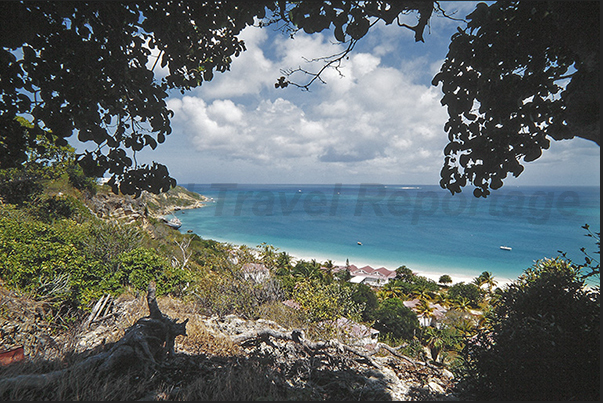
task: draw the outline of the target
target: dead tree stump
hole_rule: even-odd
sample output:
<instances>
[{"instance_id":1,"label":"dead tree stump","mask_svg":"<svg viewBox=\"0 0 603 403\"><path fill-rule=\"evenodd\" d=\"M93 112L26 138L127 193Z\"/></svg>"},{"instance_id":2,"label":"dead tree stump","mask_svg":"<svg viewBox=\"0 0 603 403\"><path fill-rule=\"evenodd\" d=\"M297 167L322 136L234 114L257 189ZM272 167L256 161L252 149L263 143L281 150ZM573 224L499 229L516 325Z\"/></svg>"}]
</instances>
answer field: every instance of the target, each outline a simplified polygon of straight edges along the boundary
<instances>
[{"instance_id":1,"label":"dead tree stump","mask_svg":"<svg viewBox=\"0 0 603 403\"><path fill-rule=\"evenodd\" d=\"M180 323L175 319L170 318L162 313L157 305L155 283L151 282L148 288L147 301L150 313L149 317L144 317L138 320L134 325L127 329L123 337L118 341L107 351L92 356L66 369L43 374L20 375L12 378L0 379L0 391L13 387L19 387L42 388L59 379L69 371L95 371L101 376L118 370L139 369L146 371L155 367L158 362L163 360L174 353L174 340L179 335L186 336L186 326L188 319Z\"/></svg>"}]
</instances>

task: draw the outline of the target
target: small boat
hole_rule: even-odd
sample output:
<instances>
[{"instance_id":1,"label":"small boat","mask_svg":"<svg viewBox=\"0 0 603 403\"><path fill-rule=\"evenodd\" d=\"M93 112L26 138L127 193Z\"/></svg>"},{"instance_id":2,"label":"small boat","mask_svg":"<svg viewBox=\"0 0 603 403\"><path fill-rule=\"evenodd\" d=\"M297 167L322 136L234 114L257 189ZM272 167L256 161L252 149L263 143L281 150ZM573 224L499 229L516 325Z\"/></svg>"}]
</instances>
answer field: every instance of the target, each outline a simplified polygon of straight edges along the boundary
<instances>
[{"instance_id":1,"label":"small boat","mask_svg":"<svg viewBox=\"0 0 603 403\"><path fill-rule=\"evenodd\" d=\"M511 251L512 249L511 247L507 246L500 246L500 249L503 250Z\"/></svg>"},{"instance_id":2,"label":"small boat","mask_svg":"<svg viewBox=\"0 0 603 403\"><path fill-rule=\"evenodd\" d=\"M166 222L167 225L175 229L179 229L180 228L182 224L180 220L177 218L175 217Z\"/></svg>"},{"instance_id":3,"label":"small boat","mask_svg":"<svg viewBox=\"0 0 603 403\"><path fill-rule=\"evenodd\" d=\"M176 217L173 218L168 220L167 218L163 217L161 218L164 223L172 228L177 229L178 229L182 226L182 222Z\"/></svg>"},{"instance_id":4,"label":"small boat","mask_svg":"<svg viewBox=\"0 0 603 403\"><path fill-rule=\"evenodd\" d=\"M362 244L359 240L357 243L358 245L362 245Z\"/></svg>"}]
</instances>

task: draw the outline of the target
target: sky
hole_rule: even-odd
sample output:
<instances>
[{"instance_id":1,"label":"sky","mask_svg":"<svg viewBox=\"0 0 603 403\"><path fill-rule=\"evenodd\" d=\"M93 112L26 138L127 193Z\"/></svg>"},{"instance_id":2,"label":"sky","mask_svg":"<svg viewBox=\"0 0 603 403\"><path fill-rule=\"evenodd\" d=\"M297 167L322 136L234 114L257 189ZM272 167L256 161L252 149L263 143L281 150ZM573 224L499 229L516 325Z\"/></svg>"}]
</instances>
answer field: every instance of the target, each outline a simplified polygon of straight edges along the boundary
<instances>
[{"instance_id":1,"label":"sky","mask_svg":"<svg viewBox=\"0 0 603 403\"><path fill-rule=\"evenodd\" d=\"M168 106L174 113L171 136L155 150L137 153L137 162L157 161L168 166L169 172L180 184L199 183L229 183L354 184L365 183L438 185L444 159L443 150L448 141L443 128L449 116L440 102L442 91L430 83L445 58L451 37L461 23L435 14L425 33L425 42L414 42L413 31L394 25L377 24L360 42L338 71L328 69L323 76L325 83L315 82L307 92L293 86L278 89L273 85L286 69L304 68L315 72L321 65L306 60L332 55L344 49L335 40L331 31L307 35L300 31L293 39L272 27L248 27L240 35L248 49L233 60L230 71L216 74L213 80L184 94L174 90L168 100ZM539 160L524 164L526 169L518 178L508 177L504 185L600 185L600 148L592 142L580 139L565 141L554 141ZM448 14L461 19L474 9L475 2L440 2ZM305 82L306 77L292 76L299 83ZM156 69L157 78L166 73Z\"/></svg>"}]
</instances>

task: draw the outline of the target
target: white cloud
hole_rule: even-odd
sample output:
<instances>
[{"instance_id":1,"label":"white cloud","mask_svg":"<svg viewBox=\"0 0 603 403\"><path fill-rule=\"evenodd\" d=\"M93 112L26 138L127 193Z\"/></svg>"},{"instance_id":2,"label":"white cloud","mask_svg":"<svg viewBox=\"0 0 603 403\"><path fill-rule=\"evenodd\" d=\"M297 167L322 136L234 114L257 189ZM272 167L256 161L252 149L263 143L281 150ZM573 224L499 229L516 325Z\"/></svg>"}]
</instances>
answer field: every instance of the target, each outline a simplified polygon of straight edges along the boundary
<instances>
[{"instance_id":1,"label":"white cloud","mask_svg":"<svg viewBox=\"0 0 603 403\"><path fill-rule=\"evenodd\" d=\"M334 79L347 81L347 85L329 85L321 89L322 98L304 108L285 98L263 99L253 108L235 103L231 100L220 99L207 103L200 98L187 96L179 100L171 100L169 106L175 112L174 125L188 134L197 150L236 159L247 160L268 168L309 164L324 164L326 170L330 164L356 171L363 165L365 169L382 170L385 165L392 171L413 172L426 165L433 166L434 161L440 162L433 152L426 151L431 147L438 151L442 149L443 144L431 144L440 133L445 117L433 89L411 84L398 70L379 67L379 59L365 53L349 59L349 77ZM411 151L413 147L424 147L422 152ZM306 97L312 97L313 93L305 93Z\"/></svg>"},{"instance_id":2,"label":"white cloud","mask_svg":"<svg viewBox=\"0 0 603 403\"><path fill-rule=\"evenodd\" d=\"M223 73L216 73L211 82L205 82L199 87L191 92L194 95L214 99L235 97L247 94L256 94L260 92L263 87L273 84L278 73L278 68L265 55L262 49L268 37L268 33L266 29L261 29L251 26L244 29L239 36L245 43L246 51L242 52L231 64L231 69Z\"/></svg>"},{"instance_id":3,"label":"white cloud","mask_svg":"<svg viewBox=\"0 0 603 403\"><path fill-rule=\"evenodd\" d=\"M174 112L173 128L184 136L199 157L186 159L186 164L196 164L200 171L209 160L213 165L211 176L204 181L244 181L250 178L265 182L346 183L370 182L393 183L438 183L440 170L443 163L443 150L448 141L443 127L448 115L440 103L441 91L418 77L434 72L445 55L440 54L437 58L421 57L413 62L393 64L387 60L389 52L400 52L400 48L385 44L370 51L365 47L345 60L340 71L328 70L324 75L326 86L316 82L308 93L291 86L285 89L274 89L274 83L282 68L302 67L316 70L317 63L304 64L306 59L332 55L342 48L333 44L328 36L323 34L301 35L292 40L258 28L247 28L243 33L248 50L232 62L232 69L184 97L170 99L169 106ZM534 172L542 172L557 159L564 161L576 157L572 147L550 150L548 157L535 166ZM404 36L399 41L410 41Z\"/></svg>"},{"instance_id":4,"label":"white cloud","mask_svg":"<svg viewBox=\"0 0 603 403\"><path fill-rule=\"evenodd\" d=\"M207 107L208 117L215 121L224 125L230 124L234 125L241 124L242 119L244 115L242 110L234 104L234 102L230 100L217 100Z\"/></svg>"}]
</instances>

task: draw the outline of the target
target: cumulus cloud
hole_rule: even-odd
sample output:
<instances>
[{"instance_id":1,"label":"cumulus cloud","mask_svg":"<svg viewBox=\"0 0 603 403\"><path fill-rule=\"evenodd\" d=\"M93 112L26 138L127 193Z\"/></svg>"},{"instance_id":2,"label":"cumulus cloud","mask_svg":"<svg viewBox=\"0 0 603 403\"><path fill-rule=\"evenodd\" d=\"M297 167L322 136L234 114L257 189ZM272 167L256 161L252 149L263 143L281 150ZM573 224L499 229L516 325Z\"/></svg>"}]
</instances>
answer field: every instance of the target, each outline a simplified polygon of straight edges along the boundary
<instances>
[{"instance_id":1,"label":"cumulus cloud","mask_svg":"<svg viewBox=\"0 0 603 403\"><path fill-rule=\"evenodd\" d=\"M291 86L285 89L274 89L274 83L281 69L301 67L311 70L318 66L312 59L331 55L341 50L327 35L298 35L294 40L257 28L248 28L242 33L248 50L232 62L232 69L184 97L172 97L167 105L174 111L173 129L184 135L199 155L199 165L208 159L222 161L229 166L232 181L243 180L253 173L261 172L263 180L272 182L319 181L324 183L369 181L397 183L437 183L443 160L443 150L448 141L443 127L448 117L440 103L441 91L418 77L417 71L437 71L437 59L420 58L411 63L392 63L388 52L401 52L399 47L391 45L358 51L346 59L339 70L327 70L323 77L328 84L315 83L308 93ZM237 169L244 171L237 177Z\"/></svg>"},{"instance_id":2,"label":"cumulus cloud","mask_svg":"<svg viewBox=\"0 0 603 403\"><path fill-rule=\"evenodd\" d=\"M262 49L268 38L268 33L266 29L261 29L254 27L248 27L243 30L239 36L245 43L246 51L242 52L237 58L233 59L230 70L223 73L217 73L212 81L204 83L199 87L191 92L193 95L202 97L207 99L211 98L214 99L236 97L249 94L256 94L269 85L273 85L278 73L278 68L264 53Z\"/></svg>"},{"instance_id":3,"label":"cumulus cloud","mask_svg":"<svg viewBox=\"0 0 603 403\"><path fill-rule=\"evenodd\" d=\"M233 62L232 71L222 80L205 84L203 88L188 96L170 99L169 104L175 115L173 121L175 129L186 133L192 144L200 153L235 160L244 160L265 168L278 170L284 167L306 169L310 165L335 172L366 170L381 174L386 166L388 171L412 173L432 169L439 170L445 138L442 128L446 118L445 113L439 103L439 94L435 88L416 84L403 71L381 65L381 57L368 53L352 54L339 71L329 70L324 77L328 84L320 86L317 91L303 92L293 88L278 92L273 87L275 66L292 66L305 60L331 54L336 49L324 35L301 36L292 41L277 37L273 42L274 60L268 59L261 46L266 46L267 34L258 29L245 32L247 52ZM272 76L265 78L270 71Z\"/></svg>"}]
</instances>

